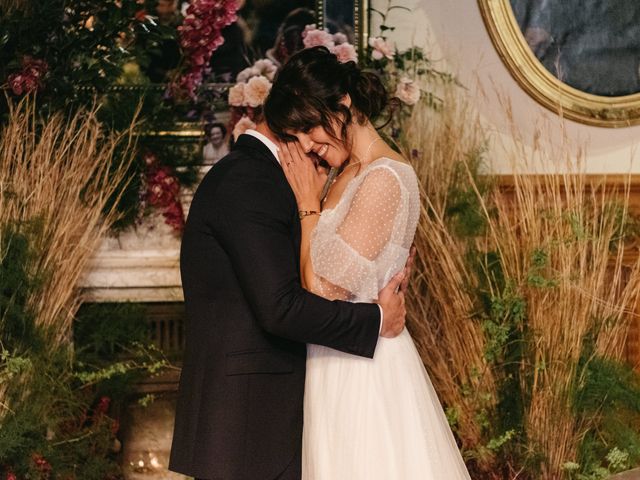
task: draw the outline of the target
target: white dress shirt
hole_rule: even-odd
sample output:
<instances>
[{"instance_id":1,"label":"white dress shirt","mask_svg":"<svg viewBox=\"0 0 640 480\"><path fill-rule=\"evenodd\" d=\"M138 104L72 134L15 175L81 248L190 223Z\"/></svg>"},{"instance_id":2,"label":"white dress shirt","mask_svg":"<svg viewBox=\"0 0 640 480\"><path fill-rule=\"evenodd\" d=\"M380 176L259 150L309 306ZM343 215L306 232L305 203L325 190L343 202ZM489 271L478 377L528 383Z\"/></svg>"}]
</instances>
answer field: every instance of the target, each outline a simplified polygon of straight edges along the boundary
<instances>
[{"instance_id":1,"label":"white dress shirt","mask_svg":"<svg viewBox=\"0 0 640 480\"><path fill-rule=\"evenodd\" d=\"M256 138L262 142L271 152L279 163L281 163L278 155L279 149L273 141L263 134L253 129L247 129L244 133L252 136ZM384 317L384 313L382 307L378 304L380 312L380 321L379 332L381 332Z\"/></svg>"}]
</instances>

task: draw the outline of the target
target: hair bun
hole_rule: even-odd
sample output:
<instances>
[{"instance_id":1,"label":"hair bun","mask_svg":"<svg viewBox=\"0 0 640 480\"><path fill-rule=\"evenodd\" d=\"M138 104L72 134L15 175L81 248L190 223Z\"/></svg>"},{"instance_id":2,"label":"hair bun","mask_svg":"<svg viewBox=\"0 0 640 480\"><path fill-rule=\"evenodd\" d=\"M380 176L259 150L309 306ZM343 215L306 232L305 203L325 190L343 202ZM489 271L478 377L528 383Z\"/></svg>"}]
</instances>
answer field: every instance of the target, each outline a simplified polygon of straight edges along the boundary
<instances>
[{"instance_id":1,"label":"hair bun","mask_svg":"<svg viewBox=\"0 0 640 480\"><path fill-rule=\"evenodd\" d=\"M360 112L368 117L369 119L374 120L383 112L388 102L388 93L379 75L373 72L360 70L354 62L347 62L351 65L348 72L349 82L348 92L351 97L353 106Z\"/></svg>"}]
</instances>

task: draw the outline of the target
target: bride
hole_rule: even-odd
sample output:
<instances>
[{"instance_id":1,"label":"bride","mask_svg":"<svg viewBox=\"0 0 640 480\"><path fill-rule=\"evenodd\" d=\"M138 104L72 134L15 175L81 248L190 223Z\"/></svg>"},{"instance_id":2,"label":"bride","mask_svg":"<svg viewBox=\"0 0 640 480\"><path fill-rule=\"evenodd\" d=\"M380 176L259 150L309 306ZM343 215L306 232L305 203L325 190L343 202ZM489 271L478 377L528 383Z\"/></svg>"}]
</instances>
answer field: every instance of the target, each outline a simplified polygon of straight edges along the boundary
<instances>
[{"instance_id":1,"label":"bride","mask_svg":"<svg viewBox=\"0 0 640 480\"><path fill-rule=\"evenodd\" d=\"M354 62L341 63L323 46L303 50L290 59L278 75L263 109L270 129L278 136L289 141L280 145L281 163L297 199L302 231L300 266L304 287L323 297L356 302L371 302L392 276L403 268L412 243L420 212L418 183L412 167L383 141L369 120L380 114L386 103L387 93L376 75L360 71ZM303 479L308 480L453 480L470 478L440 404L409 333L405 330L395 339L380 338L373 359L358 357L317 345L308 346L304 407L303 459ZM319 198L326 178L309 158L341 169L322 204Z\"/></svg>"}]
</instances>

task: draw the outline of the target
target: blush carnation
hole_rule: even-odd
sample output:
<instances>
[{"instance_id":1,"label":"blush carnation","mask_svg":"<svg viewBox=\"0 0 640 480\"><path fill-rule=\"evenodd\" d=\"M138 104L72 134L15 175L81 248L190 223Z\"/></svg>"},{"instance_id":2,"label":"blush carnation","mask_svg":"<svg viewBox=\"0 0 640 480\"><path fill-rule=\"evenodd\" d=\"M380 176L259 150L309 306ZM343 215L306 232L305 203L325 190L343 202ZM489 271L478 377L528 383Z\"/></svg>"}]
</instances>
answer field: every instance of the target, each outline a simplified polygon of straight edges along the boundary
<instances>
[{"instance_id":1,"label":"blush carnation","mask_svg":"<svg viewBox=\"0 0 640 480\"><path fill-rule=\"evenodd\" d=\"M244 99L247 105L254 108L263 104L268 95L272 85L266 77L262 76L258 76L250 79L244 87Z\"/></svg>"},{"instance_id":2,"label":"blush carnation","mask_svg":"<svg viewBox=\"0 0 640 480\"><path fill-rule=\"evenodd\" d=\"M399 81L396 89L395 96L403 102L408 105L413 105L417 103L420 98L421 92L419 86L411 79L407 77L402 77Z\"/></svg>"},{"instance_id":3,"label":"blush carnation","mask_svg":"<svg viewBox=\"0 0 640 480\"><path fill-rule=\"evenodd\" d=\"M357 53L354 46L348 43L344 43L337 45L331 49L332 53L335 54L339 62L344 63L351 61L357 62Z\"/></svg>"},{"instance_id":4,"label":"blush carnation","mask_svg":"<svg viewBox=\"0 0 640 480\"><path fill-rule=\"evenodd\" d=\"M229 105L239 107L245 105L245 97L244 92L246 83L238 83L229 89L228 96L228 101Z\"/></svg>"}]
</instances>

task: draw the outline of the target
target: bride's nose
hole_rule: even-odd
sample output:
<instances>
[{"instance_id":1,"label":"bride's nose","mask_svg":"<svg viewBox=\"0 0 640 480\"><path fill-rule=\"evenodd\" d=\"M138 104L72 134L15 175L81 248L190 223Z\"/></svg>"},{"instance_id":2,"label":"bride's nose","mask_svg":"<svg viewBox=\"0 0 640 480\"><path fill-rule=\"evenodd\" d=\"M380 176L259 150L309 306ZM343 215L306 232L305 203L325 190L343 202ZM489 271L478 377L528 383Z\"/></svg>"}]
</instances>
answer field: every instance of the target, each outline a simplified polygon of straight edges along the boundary
<instances>
[{"instance_id":1,"label":"bride's nose","mask_svg":"<svg viewBox=\"0 0 640 480\"><path fill-rule=\"evenodd\" d=\"M307 134L301 133L297 136L300 144L305 153L309 153L311 152L314 145L314 143Z\"/></svg>"}]
</instances>

